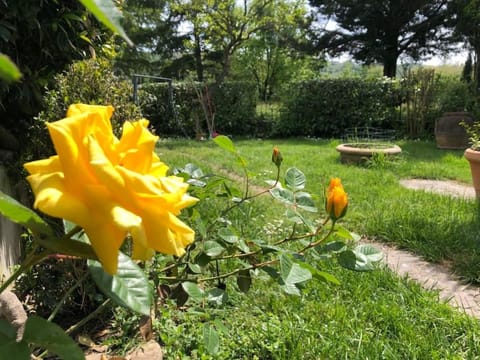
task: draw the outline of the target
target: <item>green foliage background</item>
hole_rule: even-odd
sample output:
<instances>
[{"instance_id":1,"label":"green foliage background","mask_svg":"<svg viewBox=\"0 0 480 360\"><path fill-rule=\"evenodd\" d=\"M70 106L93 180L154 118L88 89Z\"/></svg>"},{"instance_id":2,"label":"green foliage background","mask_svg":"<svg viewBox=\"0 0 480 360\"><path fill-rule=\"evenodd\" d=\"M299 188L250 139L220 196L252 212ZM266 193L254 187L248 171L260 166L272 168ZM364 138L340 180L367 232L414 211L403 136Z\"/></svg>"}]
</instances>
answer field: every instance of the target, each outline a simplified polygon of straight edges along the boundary
<instances>
[{"instance_id":1,"label":"green foliage background","mask_svg":"<svg viewBox=\"0 0 480 360\"><path fill-rule=\"evenodd\" d=\"M338 79L321 79L292 83L284 96L283 109L277 129L277 134L283 136L307 136L324 138L339 137L343 135L346 128L370 126L388 129L394 129L399 127L399 115L396 108L401 102L400 90L398 85L388 80L372 80L356 78L342 78Z\"/></svg>"}]
</instances>

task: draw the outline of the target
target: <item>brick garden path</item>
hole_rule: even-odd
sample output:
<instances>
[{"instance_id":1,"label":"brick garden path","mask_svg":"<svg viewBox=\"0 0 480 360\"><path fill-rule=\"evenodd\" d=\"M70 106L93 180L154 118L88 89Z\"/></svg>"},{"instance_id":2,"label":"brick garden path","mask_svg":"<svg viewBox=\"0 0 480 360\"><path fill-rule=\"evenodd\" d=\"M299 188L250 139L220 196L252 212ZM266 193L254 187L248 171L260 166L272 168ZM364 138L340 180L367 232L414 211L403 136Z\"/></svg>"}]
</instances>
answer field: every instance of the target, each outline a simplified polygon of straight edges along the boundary
<instances>
[{"instance_id":1,"label":"brick garden path","mask_svg":"<svg viewBox=\"0 0 480 360\"><path fill-rule=\"evenodd\" d=\"M401 276L405 276L418 282L425 288L438 290L441 299L447 301L452 305L461 309L473 316L480 319L480 288L464 284L449 271L448 267L436 264L432 264L413 254L382 243L375 242L374 245L383 250L384 254L384 260L387 266ZM435 192L448 196L474 198L475 195L473 187L464 185L456 182L412 179L410 180L400 180L401 185L411 189Z\"/></svg>"}]
</instances>

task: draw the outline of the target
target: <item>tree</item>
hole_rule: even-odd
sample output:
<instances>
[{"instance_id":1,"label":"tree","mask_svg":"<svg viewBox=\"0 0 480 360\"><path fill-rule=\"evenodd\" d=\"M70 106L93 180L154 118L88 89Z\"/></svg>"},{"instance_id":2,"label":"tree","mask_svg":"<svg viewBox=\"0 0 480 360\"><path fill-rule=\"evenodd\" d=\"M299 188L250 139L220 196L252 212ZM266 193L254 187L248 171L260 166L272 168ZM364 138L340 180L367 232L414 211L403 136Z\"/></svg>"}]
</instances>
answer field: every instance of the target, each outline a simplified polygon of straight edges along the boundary
<instances>
[{"instance_id":1,"label":"tree","mask_svg":"<svg viewBox=\"0 0 480 360\"><path fill-rule=\"evenodd\" d=\"M308 59L301 46L306 37L306 33L311 23L311 19L307 14L306 4L303 0L293 1L277 0L274 5L266 9L271 19L270 24L260 32L252 35L250 39L246 41L240 52L236 56L237 70L242 78L246 73L256 81L260 99L267 101L273 95L281 83L288 82L298 71L298 66L302 67L303 59Z\"/></svg>"},{"instance_id":2,"label":"tree","mask_svg":"<svg viewBox=\"0 0 480 360\"><path fill-rule=\"evenodd\" d=\"M197 80L204 80L205 61L211 60L220 66L214 68L212 76L217 84L221 84L230 71L232 56L254 34L266 28L271 20L268 14L267 8L274 5L275 0L245 0L240 4L235 0L178 0L176 9L184 15L184 19L191 24L191 46L193 50L196 64Z\"/></svg>"},{"instance_id":3,"label":"tree","mask_svg":"<svg viewBox=\"0 0 480 360\"><path fill-rule=\"evenodd\" d=\"M458 21L455 30L455 34L459 36L467 45L473 56L473 79L474 86L477 92L480 92L480 26L479 28L480 20L480 0L456 0L455 5L455 10L458 15Z\"/></svg>"},{"instance_id":4,"label":"tree","mask_svg":"<svg viewBox=\"0 0 480 360\"><path fill-rule=\"evenodd\" d=\"M333 20L338 24L338 28L331 30L325 30L319 35L318 46L325 49L334 56L343 53L349 53L357 60L367 64L377 62L382 63L384 76L395 77L398 57L403 54L417 60L445 46L449 31L453 24L453 14L450 7L452 0L370 0L366 1L346 0L310 0L310 4L317 9L320 14Z\"/></svg>"},{"instance_id":5,"label":"tree","mask_svg":"<svg viewBox=\"0 0 480 360\"><path fill-rule=\"evenodd\" d=\"M174 64L178 54L185 51L184 44L186 37L178 33L182 18L170 7L171 1L165 0L126 0L122 5L124 17L124 26L127 33L135 44L135 47L130 47L124 42L121 43L120 55L116 58L117 65L127 73L131 74L132 72L167 76L171 77L178 76L178 67Z\"/></svg>"},{"instance_id":6,"label":"tree","mask_svg":"<svg viewBox=\"0 0 480 360\"><path fill-rule=\"evenodd\" d=\"M19 82L11 84L0 82L0 114L1 124L18 135L25 135L24 130L30 119L41 110L41 98L44 90L55 73L61 72L72 60L83 58L94 53L95 49L94 44L102 42L104 35L96 21L79 1L75 0L58 1L52 0L37 1L33 0L8 0L0 2L0 53L6 54L19 68L23 76Z\"/></svg>"}]
</instances>

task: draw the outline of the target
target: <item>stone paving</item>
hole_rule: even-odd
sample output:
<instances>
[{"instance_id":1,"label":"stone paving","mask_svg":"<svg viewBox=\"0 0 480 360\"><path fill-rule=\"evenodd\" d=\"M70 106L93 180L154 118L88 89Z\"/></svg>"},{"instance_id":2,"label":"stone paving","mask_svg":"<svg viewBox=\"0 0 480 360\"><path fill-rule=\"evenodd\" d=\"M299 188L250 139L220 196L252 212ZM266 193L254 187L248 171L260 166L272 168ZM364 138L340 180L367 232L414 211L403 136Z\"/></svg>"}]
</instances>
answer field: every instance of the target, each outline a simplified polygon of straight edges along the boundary
<instances>
[{"instance_id":1,"label":"stone paving","mask_svg":"<svg viewBox=\"0 0 480 360\"><path fill-rule=\"evenodd\" d=\"M409 252L392 247L383 243L367 241L369 243L382 250L384 254L384 262L389 268L400 276L409 278L417 282L425 288L429 290L438 290L440 299L447 301L453 306L465 311L468 314L480 319L480 288L463 283L449 271L448 267L437 264L432 264Z\"/></svg>"},{"instance_id":2,"label":"stone paving","mask_svg":"<svg viewBox=\"0 0 480 360\"><path fill-rule=\"evenodd\" d=\"M454 276L447 266L429 263L418 256L406 251L395 248L384 243L372 242L368 241L384 252L384 261L387 266L399 275L417 281L425 288L439 291L439 296L442 300L447 301L452 305L463 310L470 315L480 319L480 288L462 283L458 278ZM456 182L412 179L400 181L401 185L411 189L435 192L449 196L469 198L475 198L475 193L473 187L465 185Z\"/></svg>"}]
</instances>

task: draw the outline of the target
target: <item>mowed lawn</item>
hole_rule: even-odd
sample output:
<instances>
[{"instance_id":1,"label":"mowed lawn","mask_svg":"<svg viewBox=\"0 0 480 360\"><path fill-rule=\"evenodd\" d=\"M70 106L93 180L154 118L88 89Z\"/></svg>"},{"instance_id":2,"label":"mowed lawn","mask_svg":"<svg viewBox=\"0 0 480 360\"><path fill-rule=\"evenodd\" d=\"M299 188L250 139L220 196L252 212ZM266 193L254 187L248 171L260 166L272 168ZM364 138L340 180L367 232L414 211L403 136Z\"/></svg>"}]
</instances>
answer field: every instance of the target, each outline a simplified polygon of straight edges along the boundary
<instances>
[{"instance_id":1,"label":"mowed lawn","mask_svg":"<svg viewBox=\"0 0 480 360\"><path fill-rule=\"evenodd\" d=\"M268 278L255 279L252 290L247 294L233 294L228 305L207 310L195 306L179 311L171 304L164 307L154 324L165 345L166 358L185 359L480 359L480 328L477 321L439 301L436 292L428 292L408 279L401 279L382 266L373 272L359 273L346 270L327 260L322 267L336 276L342 285L336 285L315 281L309 282L301 296L287 296ZM402 156L393 161L380 158L363 166L341 164L335 148L339 141L302 140L234 140L235 146L247 161L251 182L260 187L266 186L265 180L274 178L276 172L271 160L272 146L278 146L284 157L282 170L295 166L307 175L306 190L313 194L318 208L322 210L324 188L330 177L340 177L349 196L349 209L346 217L341 220L343 226L360 235L395 244L419 254L430 261L452 264L452 270L470 282L479 282L480 266L478 205L476 201L458 199L420 191L408 190L399 185L399 180L406 178L447 179L471 184L469 168L462 151L437 150L433 142L397 142L403 149ZM164 139L160 141L157 150L162 160L172 168L192 163L202 168L205 173L218 173L236 183L245 174L233 155L221 149L211 141L202 142ZM263 196L259 202L258 216L247 225L264 230L271 224L283 221L283 207ZM203 326L207 322L220 334L220 351L214 355L208 354L203 343Z\"/></svg>"}]
</instances>

